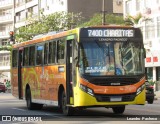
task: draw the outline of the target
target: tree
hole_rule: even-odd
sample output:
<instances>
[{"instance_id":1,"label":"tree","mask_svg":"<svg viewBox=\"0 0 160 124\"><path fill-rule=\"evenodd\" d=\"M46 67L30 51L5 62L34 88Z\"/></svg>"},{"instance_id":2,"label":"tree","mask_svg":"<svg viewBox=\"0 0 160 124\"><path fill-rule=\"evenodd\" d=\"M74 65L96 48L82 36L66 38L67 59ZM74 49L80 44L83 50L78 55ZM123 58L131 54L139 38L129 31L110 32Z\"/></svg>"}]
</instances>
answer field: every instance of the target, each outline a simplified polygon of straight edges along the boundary
<instances>
[{"instance_id":1,"label":"tree","mask_svg":"<svg viewBox=\"0 0 160 124\"><path fill-rule=\"evenodd\" d=\"M141 17L142 19L142 15L143 14L139 13L138 14L134 16L128 15L126 16L125 21L126 25L130 25L134 26L139 24Z\"/></svg>"},{"instance_id":2,"label":"tree","mask_svg":"<svg viewBox=\"0 0 160 124\"><path fill-rule=\"evenodd\" d=\"M3 51L5 50L6 51L11 51L12 50L12 46L10 45L6 45L4 46L0 46L0 51L4 50Z\"/></svg>"},{"instance_id":3,"label":"tree","mask_svg":"<svg viewBox=\"0 0 160 124\"><path fill-rule=\"evenodd\" d=\"M82 21L83 17L82 18L81 13L75 13L77 14L72 13L62 12L55 12L55 13L48 15L43 15L43 13L41 13L41 17L38 21L38 19L28 18L27 23L27 25L23 27L21 27L17 30L16 35L16 40L19 42L21 42L32 39L35 35L42 34L53 31L67 30L75 27Z\"/></svg>"},{"instance_id":4,"label":"tree","mask_svg":"<svg viewBox=\"0 0 160 124\"><path fill-rule=\"evenodd\" d=\"M123 16L120 16L112 14L106 14L105 17L106 22L104 23L108 24L123 25L125 24L125 22L123 18ZM100 14L95 14L89 21L85 22L79 26L83 26L81 27L85 26L91 26L102 25L102 15Z\"/></svg>"},{"instance_id":5,"label":"tree","mask_svg":"<svg viewBox=\"0 0 160 124\"><path fill-rule=\"evenodd\" d=\"M43 15L45 14L41 13L41 18L39 19L35 19L31 17L29 17L26 23L27 23L27 25L23 27L21 27L17 30L16 35L16 39L19 43L20 42L26 41L32 39L35 35L42 34L53 31L67 30L70 29L77 27L92 26L97 25L101 25L102 23L102 18L101 14L95 14L89 21L82 23L83 19L84 19L81 15L81 13L76 13L59 12L55 12L55 13L48 15ZM106 14L105 18L106 18L107 21L105 22L108 24L113 24L124 25L124 23L123 16L119 16L112 14Z\"/></svg>"}]
</instances>

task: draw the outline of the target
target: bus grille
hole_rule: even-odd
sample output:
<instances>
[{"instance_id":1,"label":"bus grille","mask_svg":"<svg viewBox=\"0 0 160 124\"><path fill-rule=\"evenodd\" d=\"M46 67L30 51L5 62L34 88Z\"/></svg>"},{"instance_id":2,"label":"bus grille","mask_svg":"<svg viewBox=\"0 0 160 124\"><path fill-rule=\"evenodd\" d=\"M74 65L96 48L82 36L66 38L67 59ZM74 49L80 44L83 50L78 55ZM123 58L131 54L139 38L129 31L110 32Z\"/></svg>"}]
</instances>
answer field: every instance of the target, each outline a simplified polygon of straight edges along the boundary
<instances>
[{"instance_id":1,"label":"bus grille","mask_svg":"<svg viewBox=\"0 0 160 124\"><path fill-rule=\"evenodd\" d=\"M112 95L105 95L95 94L96 100L99 102L111 102L111 98L114 97L120 97L121 99L122 100L118 102L122 102L133 101L135 99L136 95L136 93L131 93L133 94L128 94L114 95L116 94Z\"/></svg>"},{"instance_id":2,"label":"bus grille","mask_svg":"<svg viewBox=\"0 0 160 124\"><path fill-rule=\"evenodd\" d=\"M136 83L139 81L135 79L127 79L119 78L120 79L115 78L117 79L113 78L114 79L108 78L110 79L94 79L90 80L91 83L96 85L103 86L115 86L113 85L120 86L131 85Z\"/></svg>"}]
</instances>

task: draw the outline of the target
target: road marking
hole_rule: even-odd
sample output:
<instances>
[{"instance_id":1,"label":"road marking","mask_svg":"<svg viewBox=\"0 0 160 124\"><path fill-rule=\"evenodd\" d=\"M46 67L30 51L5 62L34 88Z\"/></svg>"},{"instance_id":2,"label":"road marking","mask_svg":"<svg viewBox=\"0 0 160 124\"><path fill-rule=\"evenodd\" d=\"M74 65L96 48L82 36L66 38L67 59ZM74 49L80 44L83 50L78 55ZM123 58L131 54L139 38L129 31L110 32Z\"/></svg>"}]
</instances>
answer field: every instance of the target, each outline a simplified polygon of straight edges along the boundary
<instances>
[{"instance_id":1,"label":"road marking","mask_svg":"<svg viewBox=\"0 0 160 124\"><path fill-rule=\"evenodd\" d=\"M13 109L23 111L27 111L27 110L16 108L11 108Z\"/></svg>"}]
</instances>

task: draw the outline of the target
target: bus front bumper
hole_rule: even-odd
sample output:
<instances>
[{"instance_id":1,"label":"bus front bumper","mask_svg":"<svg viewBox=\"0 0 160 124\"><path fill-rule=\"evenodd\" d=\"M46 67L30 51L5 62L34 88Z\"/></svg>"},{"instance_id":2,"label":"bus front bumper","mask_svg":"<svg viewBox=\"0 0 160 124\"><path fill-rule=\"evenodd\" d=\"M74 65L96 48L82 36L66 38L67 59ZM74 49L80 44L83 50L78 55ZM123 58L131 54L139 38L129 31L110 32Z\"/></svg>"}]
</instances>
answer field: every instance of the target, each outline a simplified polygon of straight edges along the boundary
<instances>
[{"instance_id":1,"label":"bus front bumper","mask_svg":"<svg viewBox=\"0 0 160 124\"><path fill-rule=\"evenodd\" d=\"M91 95L87 93L80 89L79 89L78 93L75 93L74 102L74 107L82 107L87 106L85 107L94 106L102 106L106 107L107 106L124 105L144 105L145 103L145 98L146 100L145 88L140 94L136 95L136 93L134 94L123 94L115 95L113 96L108 94L104 95L99 95L99 96L95 94ZM127 97L129 97L131 98L127 100ZM125 100L124 98L125 95Z\"/></svg>"}]
</instances>

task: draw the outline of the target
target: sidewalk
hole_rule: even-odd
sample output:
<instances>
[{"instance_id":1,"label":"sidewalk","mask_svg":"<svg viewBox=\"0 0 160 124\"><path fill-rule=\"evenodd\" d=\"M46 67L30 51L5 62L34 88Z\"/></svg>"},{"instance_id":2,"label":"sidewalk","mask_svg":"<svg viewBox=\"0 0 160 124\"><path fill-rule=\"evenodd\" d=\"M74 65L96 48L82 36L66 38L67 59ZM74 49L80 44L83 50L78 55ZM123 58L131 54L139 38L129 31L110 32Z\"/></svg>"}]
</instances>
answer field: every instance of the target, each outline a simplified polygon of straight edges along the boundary
<instances>
[{"instance_id":1,"label":"sidewalk","mask_svg":"<svg viewBox=\"0 0 160 124\"><path fill-rule=\"evenodd\" d=\"M158 98L160 99L160 89L159 91L155 91L155 99L159 99Z\"/></svg>"},{"instance_id":2,"label":"sidewalk","mask_svg":"<svg viewBox=\"0 0 160 124\"><path fill-rule=\"evenodd\" d=\"M4 100L11 99L17 99L10 93L0 93L0 100L3 99L3 100L6 99Z\"/></svg>"}]
</instances>

